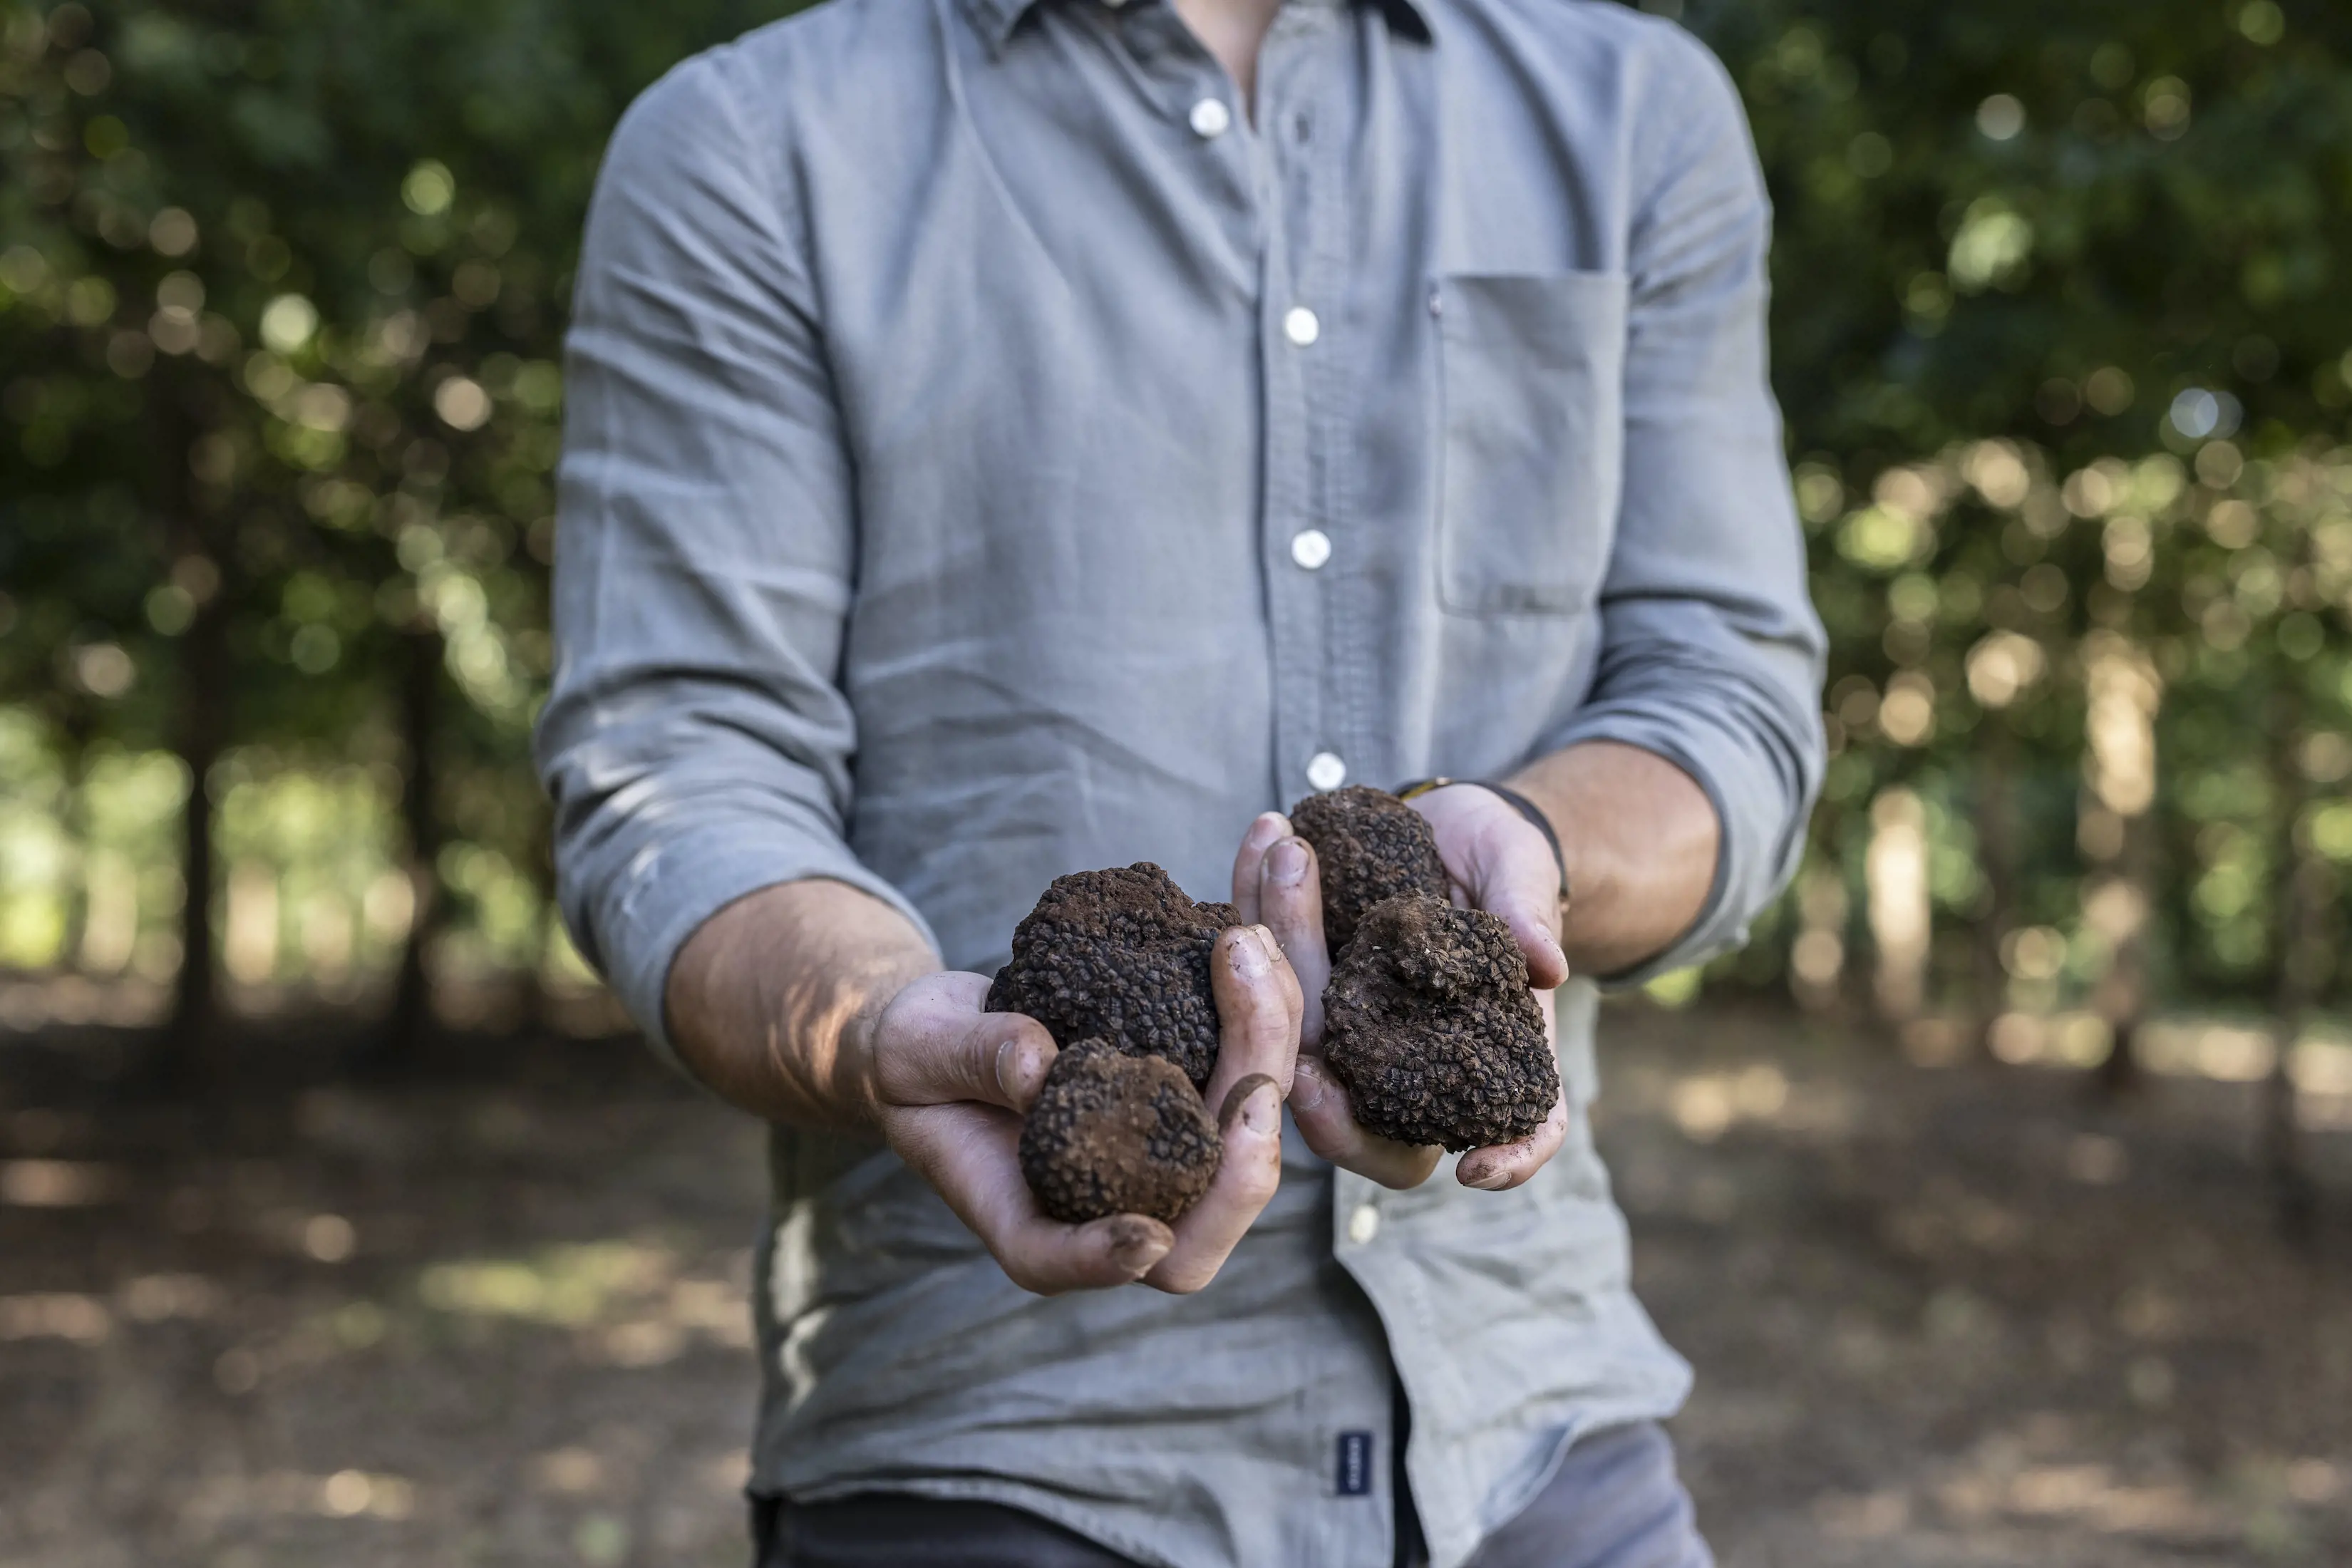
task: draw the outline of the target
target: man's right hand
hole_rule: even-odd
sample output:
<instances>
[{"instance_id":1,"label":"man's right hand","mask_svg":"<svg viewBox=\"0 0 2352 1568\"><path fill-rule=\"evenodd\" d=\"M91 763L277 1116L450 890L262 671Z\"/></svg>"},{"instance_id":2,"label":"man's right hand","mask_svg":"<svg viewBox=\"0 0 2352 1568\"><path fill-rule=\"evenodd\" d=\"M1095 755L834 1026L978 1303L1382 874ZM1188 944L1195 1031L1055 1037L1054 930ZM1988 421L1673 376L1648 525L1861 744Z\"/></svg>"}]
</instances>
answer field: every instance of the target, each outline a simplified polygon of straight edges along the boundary
<instances>
[{"instance_id":1,"label":"man's right hand","mask_svg":"<svg viewBox=\"0 0 2352 1568\"><path fill-rule=\"evenodd\" d=\"M1075 1226L1045 1216L1019 1169L1017 1149L1023 1116L1039 1090L1057 1049L1044 1026L1023 1015L983 1011L990 981L973 973L933 972L905 984L870 1020L853 1024L845 1041L866 1086L876 1121L894 1151L936 1189L1016 1283L1041 1295L1141 1281L1171 1292L1193 1291L1207 1284L1275 1192L1279 1178L1281 1104L1290 1084L1304 1007L1302 991L1277 942L1262 927L1243 925L1221 933L1212 973L1223 1026L1219 1063L1207 1089L1223 1142L1223 1161L1207 1194L1173 1226L1139 1215L1118 1215Z\"/></svg>"}]
</instances>

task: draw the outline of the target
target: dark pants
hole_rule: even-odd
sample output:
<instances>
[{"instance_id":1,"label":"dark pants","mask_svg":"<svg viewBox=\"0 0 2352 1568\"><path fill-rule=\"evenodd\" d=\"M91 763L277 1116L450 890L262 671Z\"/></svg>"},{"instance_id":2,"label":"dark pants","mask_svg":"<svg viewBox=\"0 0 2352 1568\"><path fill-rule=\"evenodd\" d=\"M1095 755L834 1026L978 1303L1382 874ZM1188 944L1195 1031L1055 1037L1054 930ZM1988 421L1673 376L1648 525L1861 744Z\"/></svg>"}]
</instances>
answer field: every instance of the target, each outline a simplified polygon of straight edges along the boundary
<instances>
[{"instance_id":1,"label":"dark pants","mask_svg":"<svg viewBox=\"0 0 2352 1568\"><path fill-rule=\"evenodd\" d=\"M1642 1423L1595 1433L1571 1448L1554 1479L1522 1513L1485 1540L1470 1568L1713 1568L1713 1559L1696 1528L1691 1502L1676 1474L1672 1443L1655 1424ZM1036 1516L1003 1505L876 1494L808 1505L754 1500L755 1568L1134 1568L1129 1560ZM1401 1520L1402 1559L1418 1568L1427 1558L1412 1552L1420 1535L1408 1504Z\"/></svg>"}]
</instances>

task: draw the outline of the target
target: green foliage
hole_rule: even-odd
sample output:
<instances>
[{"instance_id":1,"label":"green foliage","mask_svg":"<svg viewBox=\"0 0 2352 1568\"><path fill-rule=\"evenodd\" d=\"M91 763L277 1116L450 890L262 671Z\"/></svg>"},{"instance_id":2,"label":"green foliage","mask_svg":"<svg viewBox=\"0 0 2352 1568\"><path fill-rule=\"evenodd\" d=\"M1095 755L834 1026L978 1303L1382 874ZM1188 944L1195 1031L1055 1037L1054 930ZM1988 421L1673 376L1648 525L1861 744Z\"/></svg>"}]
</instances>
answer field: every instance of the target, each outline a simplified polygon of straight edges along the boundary
<instances>
[{"instance_id":1,"label":"green foliage","mask_svg":"<svg viewBox=\"0 0 2352 1568\"><path fill-rule=\"evenodd\" d=\"M1744 91L1777 205L1775 353L1822 609L1834 641L1829 705L1835 761L1815 839L1862 902L1866 805L1883 787L1906 784L1928 801L1933 879L1948 948L1965 944L1974 922L2063 933L2074 956L2032 1000L2046 1005L2090 991L2110 960L2086 895L2110 874L2149 885L2156 974L2178 994L2276 994L2289 862L2313 868L2332 924L2341 829L2310 799L2352 772L2346 609L2352 602L2352 453L2343 447L2352 353L2352 300L2338 279L2352 237L2352 16L2335 5L2248 0L1956 6L1916 0L1717 0L1686 18L1723 54ZM2095 668L2153 677L2156 796L2147 826L2126 836L2099 800ZM1970 827L2000 802L2016 819L1995 852ZM2009 942L2010 973L2031 994L2044 965Z\"/></svg>"},{"instance_id":2,"label":"green foliage","mask_svg":"<svg viewBox=\"0 0 2352 1568\"><path fill-rule=\"evenodd\" d=\"M2352 814L2333 794L2352 770L2352 456L2343 446L2352 384L2352 14L2321 0L2101 0L2067 6L1878 0L1697 0L1686 20L1721 52L1746 97L1777 205L1775 353L1822 611L1832 635L1832 769L1803 896L1759 922L1759 947L1720 971L1759 984L1806 941L1863 939L1873 801L1910 789L1947 984L1971 984L1967 946L1990 921L2021 1003L2056 1005L2095 987L2114 954L2097 889L2118 878L2148 893L2157 973L2179 992L2273 994L2288 948L2335 930ZM186 772L137 770L215 713L227 750L208 786L230 861L271 868L287 962L334 952L336 888L362 966L394 930L401 779L430 750L441 879L482 963L526 963L543 935L544 826L523 746L551 656L545 620L565 288L599 150L620 107L669 62L790 5L530 0L24 5L0 5L0 961L41 961L162 847ZM2107 797L2127 787L2135 722L2155 737L2154 801L2126 833ZM178 894L139 870L141 941ZM2283 883L2323 894L2297 938ZM421 647L438 663L425 704L405 675Z\"/></svg>"},{"instance_id":3,"label":"green foliage","mask_svg":"<svg viewBox=\"0 0 2352 1568\"><path fill-rule=\"evenodd\" d=\"M49 726L49 744L73 754L100 738L146 750L175 745L204 710L252 783L344 760L373 770L375 826L342 840L354 854L395 855L388 814L416 747L436 752L436 816L510 872L455 878L452 895L514 948L516 889L543 886L541 809L527 773L527 731L552 658L544 610L561 415L560 335L580 223L604 140L621 106L675 59L786 8L708 1L656 6L508 0L405 0L398 5L281 1L253 5L113 4L0 7L0 700ZM447 701L417 735L401 677L417 640L440 654ZM231 856L262 856L243 784L214 779ZM297 812L268 826L285 857L300 839ZM191 641L209 636L222 653L209 667Z\"/></svg>"}]
</instances>

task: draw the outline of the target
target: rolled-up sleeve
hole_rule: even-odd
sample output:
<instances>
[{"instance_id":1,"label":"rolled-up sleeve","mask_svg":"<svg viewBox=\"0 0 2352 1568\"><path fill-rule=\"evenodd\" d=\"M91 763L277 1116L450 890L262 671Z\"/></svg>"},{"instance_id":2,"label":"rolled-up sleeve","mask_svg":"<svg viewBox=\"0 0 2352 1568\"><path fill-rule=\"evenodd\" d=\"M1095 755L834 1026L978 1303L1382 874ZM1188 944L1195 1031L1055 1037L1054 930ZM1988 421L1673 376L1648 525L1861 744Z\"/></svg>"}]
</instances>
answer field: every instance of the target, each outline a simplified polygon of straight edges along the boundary
<instances>
[{"instance_id":1,"label":"rolled-up sleeve","mask_svg":"<svg viewBox=\"0 0 2352 1568\"><path fill-rule=\"evenodd\" d=\"M601 174L586 233L567 352L567 406L553 596L558 668L536 738L539 768L554 802L558 892L569 930L662 1053L669 1054L662 1000L670 963L693 930L726 903L759 888L808 878L835 879L889 901L929 934L908 901L859 862L845 840L856 724L836 680L855 561L854 484L778 151L748 128L723 51L685 64L637 100L618 128Z\"/></svg>"},{"instance_id":2,"label":"rolled-up sleeve","mask_svg":"<svg viewBox=\"0 0 2352 1568\"><path fill-rule=\"evenodd\" d=\"M1632 295L1625 380L1625 489L1613 553L1600 601L1603 639L1592 695L1556 739L1560 745L1607 739L1668 758L1703 786L1723 830L1716 880L1699 918L1668 950L1618 980L1628 983L1697 961L1744 940L1748 921L1783 889L1797 863L1824 764L1819 699L1825 641L1807 592L1805 560L1766 362L1769 206L1736 93L1718 64L1687 36L1660 28L1665 41L1643 136L1655 159L1644 172L1630 249Z\"/></svg>"}]
</instances>

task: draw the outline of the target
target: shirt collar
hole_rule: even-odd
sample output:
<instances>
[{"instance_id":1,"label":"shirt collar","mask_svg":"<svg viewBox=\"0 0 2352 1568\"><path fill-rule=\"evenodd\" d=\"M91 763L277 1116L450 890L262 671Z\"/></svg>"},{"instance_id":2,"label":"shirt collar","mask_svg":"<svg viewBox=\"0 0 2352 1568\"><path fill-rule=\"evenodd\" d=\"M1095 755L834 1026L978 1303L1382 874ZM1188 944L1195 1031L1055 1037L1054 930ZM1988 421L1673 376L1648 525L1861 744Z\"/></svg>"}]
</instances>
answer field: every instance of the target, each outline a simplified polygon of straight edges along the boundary
<instances>
[{"instance_id":1,"label":"shirt collar","mask_svg":"<svg viewBox=\"0 0 2352 1568\"><path fill-rule=\"evenodd\" d=\"M992 54L1000 52L1024 16L1047 0L962 0ZM1428 43L1433 37L1418 0L1353 0L1357 3L1377 5L1393 26L1418 42ZM1070 0L1074 4L1101 5L1113 9L1150 4L1166 4L1168 0Z\"/></svg>"}]
</instances>

